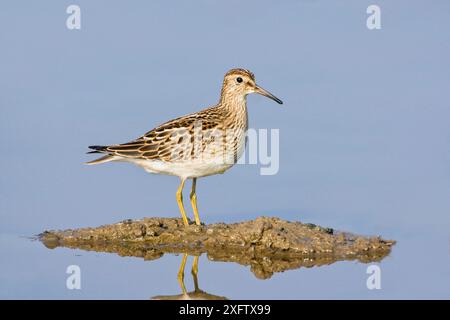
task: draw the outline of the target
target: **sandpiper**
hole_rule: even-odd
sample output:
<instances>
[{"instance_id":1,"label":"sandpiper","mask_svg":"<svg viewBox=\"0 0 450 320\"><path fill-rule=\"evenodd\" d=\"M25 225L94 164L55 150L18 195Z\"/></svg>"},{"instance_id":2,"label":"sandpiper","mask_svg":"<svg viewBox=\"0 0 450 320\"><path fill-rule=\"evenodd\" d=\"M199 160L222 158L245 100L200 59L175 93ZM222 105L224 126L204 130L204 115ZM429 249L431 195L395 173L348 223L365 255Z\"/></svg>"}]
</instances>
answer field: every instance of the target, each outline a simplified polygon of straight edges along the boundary
<instances>
[{"instance_id":1,"label":"sandpiper","mask_svg":"<svg viewBox=\"0 0 450 320\"><path fill-rule=\"evenodd\" d=\"M186 179L192 179L192 186L190 197L196 224L201 225L197 207L196 186L197 178L225 172L235 164L245 149L248 120L246 101L246 96L251 93L258 93L282 104L282 101L256 84L254 74L244 69L232 69L225 74L219 103L207 109L169 121L157 127L138 138L127 143L107 146L88 146L94 150L87 153L105 153L102 157L86 163L90 165L114 161L123 161L133 163L143 168L148 172L178 176L181 182L176 193L177 202L185 225L190 225L183 204L182 192Z\"/></svg>"}]
</instances>

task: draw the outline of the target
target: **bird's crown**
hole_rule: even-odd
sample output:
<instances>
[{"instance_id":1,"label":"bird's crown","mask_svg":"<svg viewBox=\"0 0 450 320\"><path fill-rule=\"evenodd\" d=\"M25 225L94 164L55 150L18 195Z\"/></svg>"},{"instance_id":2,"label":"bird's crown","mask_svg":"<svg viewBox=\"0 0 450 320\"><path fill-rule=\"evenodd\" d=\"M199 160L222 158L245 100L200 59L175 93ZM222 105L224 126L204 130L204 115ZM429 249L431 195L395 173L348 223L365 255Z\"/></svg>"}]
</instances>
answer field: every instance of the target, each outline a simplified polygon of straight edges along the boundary
<instances>
[{"instance_id":1,"label":"bird's crown","mask_svg":"<svg viewBox=\"0 0 450 320\"><path fill-rule=\"evenodd\" d=\"M235 68L228 71L225 75L225 77L233 76L238 75L247 76L253 80L254 82L255 80L254 74L250 71L246 69L239 68Z\"/></svg>"}]
</instances>

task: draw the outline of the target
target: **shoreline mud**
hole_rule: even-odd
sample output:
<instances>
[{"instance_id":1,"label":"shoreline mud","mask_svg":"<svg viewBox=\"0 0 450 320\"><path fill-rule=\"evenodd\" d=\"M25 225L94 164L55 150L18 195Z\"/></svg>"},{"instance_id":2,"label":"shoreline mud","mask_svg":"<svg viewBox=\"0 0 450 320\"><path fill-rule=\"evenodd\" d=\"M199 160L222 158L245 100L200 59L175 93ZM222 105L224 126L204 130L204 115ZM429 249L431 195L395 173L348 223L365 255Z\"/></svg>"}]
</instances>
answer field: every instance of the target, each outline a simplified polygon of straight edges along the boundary
<instances>
[{"instance_id":1,"label":"shoreline mud","mask_svg":"<svg viewBox=\"0 0 450 320\"><path fill-rule=\"evenodd\" d=\"M179 218L146 218L139 220L126 220L118 223L92 228L71 229L59 231L46 231L39 235L39 240L50 249L62 247L100 252L115 253L121 256L138 257L148 260L154 260L160 258L166 253L178 254L182 253L197 256L205 253L210 261L234 262L245 266L249 266L257 278L264 279L270 278L274 273L297 268L327 265L338 261L353 260L365 263L380 261L390 254L395 241L385 240L378 236L373 237L361 236L346 232L341 232L311 224L287 221L271 217L260 217L254 220L230 224L220 223L198 226L194 224L185 227Z\"/></svg>"}]
</instances>

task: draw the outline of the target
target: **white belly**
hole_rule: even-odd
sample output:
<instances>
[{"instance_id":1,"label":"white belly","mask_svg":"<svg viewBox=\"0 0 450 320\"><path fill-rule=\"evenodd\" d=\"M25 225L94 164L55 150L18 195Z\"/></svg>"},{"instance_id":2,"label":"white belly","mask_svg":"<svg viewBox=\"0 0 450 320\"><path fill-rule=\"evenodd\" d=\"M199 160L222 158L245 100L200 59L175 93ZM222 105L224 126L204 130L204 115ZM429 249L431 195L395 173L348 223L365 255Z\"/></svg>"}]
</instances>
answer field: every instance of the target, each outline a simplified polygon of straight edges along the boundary
<instances>
[{"instance_id":1,"label":"white belly","mask_svg":"<svg viewBox=\"0 0 450 320\"><path fill-rule=\"evenodd\" d=\"M234 163L225 163L222 161L190 161L170 162L166 162L158 160L125 159L143 168L148 172L152 173L172 175L184 178L202 177L216 174L223 173L234 165Z\"/></svg>"}]
</instances>

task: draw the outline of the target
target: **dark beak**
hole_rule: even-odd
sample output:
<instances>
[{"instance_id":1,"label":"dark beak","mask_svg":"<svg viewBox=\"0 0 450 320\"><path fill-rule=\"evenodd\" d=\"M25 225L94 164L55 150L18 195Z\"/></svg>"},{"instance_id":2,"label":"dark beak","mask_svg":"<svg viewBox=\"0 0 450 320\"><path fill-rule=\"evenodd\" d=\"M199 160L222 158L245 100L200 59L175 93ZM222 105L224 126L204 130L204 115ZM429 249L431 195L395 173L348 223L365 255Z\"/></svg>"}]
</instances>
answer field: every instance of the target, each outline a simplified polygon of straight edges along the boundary
<instances>
[{"instance_id":1,"label":"dark beak","mask_svg":"<svg viewBox=\"0 0 450 320\"><path fill-rule=\"evenodd\" d=\"M283 104L283 102L278 98L269 92L262 88L258 86L255 86L255 92L262 95L267 97L275 101L279 104Z\"/></svg>"}]
</instances>

